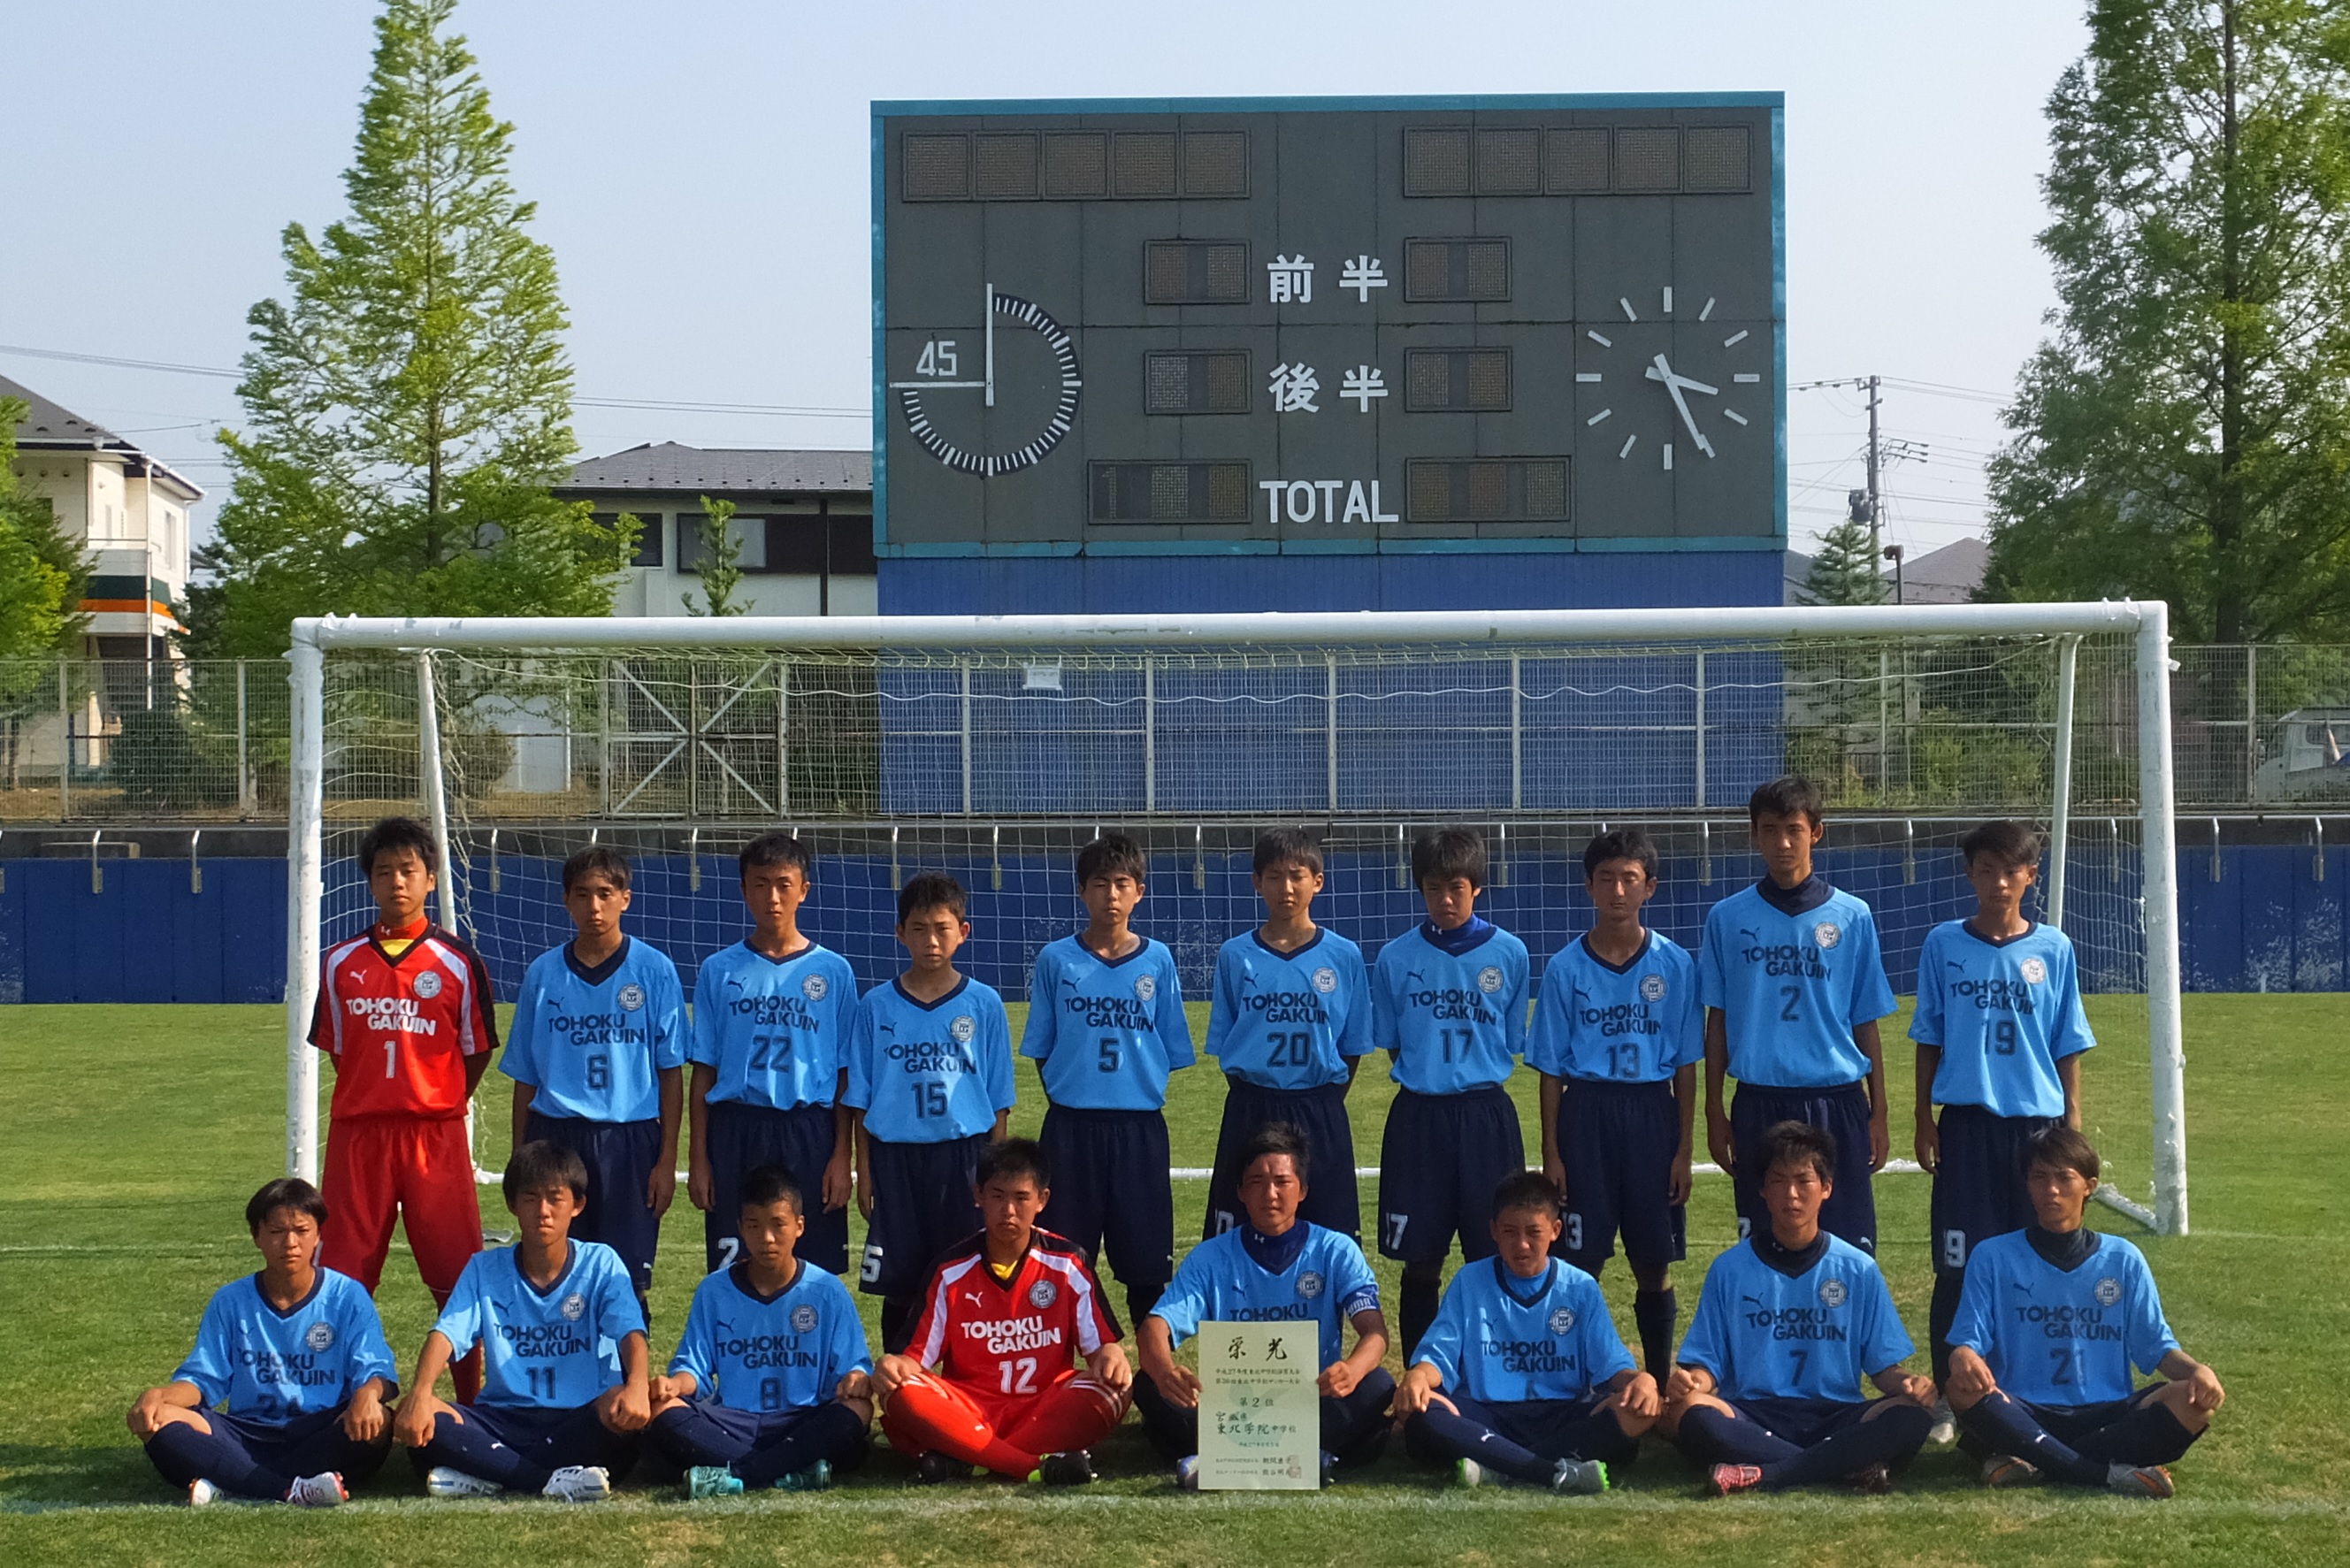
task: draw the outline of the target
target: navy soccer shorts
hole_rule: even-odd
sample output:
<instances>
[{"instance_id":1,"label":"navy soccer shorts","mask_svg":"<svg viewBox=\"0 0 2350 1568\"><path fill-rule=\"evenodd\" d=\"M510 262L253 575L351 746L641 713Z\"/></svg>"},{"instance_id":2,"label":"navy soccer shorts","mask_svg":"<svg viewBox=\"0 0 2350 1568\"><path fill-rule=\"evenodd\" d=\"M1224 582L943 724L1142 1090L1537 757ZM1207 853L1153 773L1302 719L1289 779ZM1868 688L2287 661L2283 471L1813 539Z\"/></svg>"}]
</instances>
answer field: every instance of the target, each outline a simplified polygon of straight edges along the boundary
<instances>
[{"instance_id":1,"label":"navy soccer shorts","mask_svg":"<svg viewBox=\"0 0 2350 1568\"><path fill-rule=\"evenodd\" d=\"M1991 1237L2024 1228L2034 1219L2022 1165L2025 1145L2034 1133L2058 1123L2059 1117L1999 1116L1980 1106L1945 1105L1939 1116L1939 1164L1931 1182L1930 1218L1933 1263L1938 1273L1961 1274L1975 1245Z\"/></svg>"},{"instance_id":2,"label":"navy soccer shorts","mask_svg":"<svg viewBox=\"0 0 2350 1568\"><path fill-rule=\"evenodd\" d=\"M1742 1417L1753 1421L1767 1433L1799 1449L1809 1449L1861 1422L1877 1400L1853 1402L1803 1397L1759 1397L1725 1400Z\"/></svg>"},{"instance_id":3,"label":"navy soccer shorts","mask_svg":"<svg viewBox=\"0 0 2350 1568\"><path fill-rule=\"evenodd\" d=\"M1821 1228L1873 1256L1877 1231L1871 1179L1869 1138L1870 1113L1865 1084L1817 1088L1782 1088L1742 1083L1737 1087L1731 1109L1732 1146L1735 1152L1734 1196L1742 1239L1771 1222L1761 1195L1762 1176L1754 1152L1766 1130L1783 1121L1794 1121L1824 1128L1835 1140L1836 1157L1833 1193L1821 1207Z\"/></svg>"},{"instance_id":4,"label":"navy soccer shorts","mask_svg":"<svg viewBox=\"0 0 2350 1568\"><path fill-rule=\"evenodd\" d=\"M328 1409L305 1413L285 1421L272 1421L206 1408L201 1412L212 1433L205 1445L215 1443L238 1451L261 1470L290 1480L327 1471L339 1472L348 1488L356 1489L380 1470L390 1446L389 1423L379 1439L363 1445L349 1438L340 1425L348 1408L348 1401ZM161 1474L174 1485L185 1486L199 1479L217 1480L203 1473L203 1464L191 1463L181 1444L161 1434L145 1445L148 1457Z\"/></svg>"},{"instance_id":5,"label":"navy soccer shorts","mask_svg":"<svg viewBox=\"0 0 2350 1568\"><path fill-rule=\"evenodd\" d=\"M1298 1218L1359 1239L1360 1213L1353 1141L1346 1101L1347 1085L1335 1085L1303 1090L1278 1090L1230 1078L1211 1178L1202 1237L1210 1239L1242 1223L1245 1216L1238 1197L1241 1149L1256 1132L1268 1125L1286 1125L1301 1130L1308 1139L1309 1165L1305 1174L1307 1190Z\"/></svg>"},{"instance_id":6,"label":"navy soccer shorts","mask_svg":"<svg viewBox=\"0 0 2350 1568\"><path fill-rule=\"evenodd\" d=\"M588 1188L585 1209L573 1224L571 1234L581 1240L601 1242L614 1249L626 1267L639 1297L649 1294L661 1220L646 1203L648 1185L660 1154L660 1131L659 1120L615 1123L541 1115L534 1109L526 1118L525 1139L549 1141L577 1153L588 1171Z\"/></svg>"},{"instance_id":7,"label":"navy soccer shorts","mask_svg":"<svg viewBox=\"0 0 2350 1568\"><path fill-rule=\"evenodd\" d=\"M875 1202L868 1230L859 1278L864 1293L883 1295L912 1295L926 1282L931 1263L941 1252L982 1230L983 1219L972 1191L976 1165L991 1138L983 1133L937 1143L906 1143L870 1139Z\"/></svg>"},{"instance_id":8,"label":"navy soccer shorts","mask_svg":"<svg viewBox=\"0 0 2350 1568\"><path fill-rule=\"evenodd\" d=\"M767 1411L740 1409L703 1396L672 1407L657 1417L646 1432L652 1445L680 1469L705 1466L724 1466L770 1449L814 1419L823 1419L827 1405ZM870 1449L863 1430L845 1431L843 1439L821 1456L837 1471L859 1469Z\"/></svg>"},{"instance_id":9,"label":"navy soccer shorts","mask_svg":"<svg viewBox=\"0 0 2350 1568\"><path fill-rule=\"evenodd\" d=\"M484 1438L508 1449L524 1464L550 1471L574 1466L604 1468L616 1485L633 1469L640 1450L641 1433L619 1434L604 1426L592 1403L576 1407L497 1407L477 1404L457 1407L437 1417L435 1441L409 1451L411 1465L421 1474L437 1465L450 1464L480 1474L463 1462L465 1452ZM471 1428L472 1442L448 1442L445 1424L455 1420Z\"/></svg>"},{"instance_id":10,"label":"navy soccer shorts","mask_svg":"<svg viewBox=\"0 0 2350 1568\"><path fill-rule=\"evenodd\" d=\"M1452 1095L1427 1096L1399 1089L1393 1100L1383 1137L1378 1189L1379 1251L1385 1257L1408 1262L1442 1262L1457 1233L1464 1263L1490 1256L1495 1251L1490 1230L1493 1195L1501 1181L1525 1169L1523 1138L1516 1107L1505 1090L1496 1085Z\"/></svg>"},{"instance_id":11,"label":"navy soccer shorts","mask_svg":"<svg viewBox=\"0 0 2350 1568\"><path fill-rule=\"evenodd\" d=\"M713 1203L704 1219L708 1271L713 1272L740 1260L739 1232L742 1181L750 1171L772 1163L786 1168L802 1189L806 1229L795 1254L837 1276L847 1272L847 1208L827 1210L822 1199L822 1176L833 1155L836 1139L835 1112L829 1106L804 1105L785 1111L729 1101L711 1101L707 1118Z\"/></svg>"},{"instance_id":12,"label":"navy soccer shorts","mask_svg":"<svg viewBox=\"0 0 2350 1568\"><path fill-rule=\"evenodd\" d=\"M1049 1164L1053 1195L1038 1223L1070 1241L1093 1259L1103 1255L1128 1292L1154 1294L1173 1274L1173 1227L1170 1155L1167 1125L1161 1111L1085 1109L1049 1106L1038 1137Z\"/></svg>"},{"instance_id":13,"label":"navy soccer shorts","mask_svg":"<svg viewBox=\"0 0 2350 1568\"><path fill-rule=\"evenodd\" d=\"M1679 1147L1679 1108L1669 1081L1630 1084L1571 1077L1562 1090L1557 1115L1557 1143L1565 1171L1566 1196L1558 1255L1595 1276L1615 1251L1615 1239L1621 1233L1626 1256L1638 1266L1662 1265L1685 1259L1685 1208L1669 1200L1670 1171Z\"/></svg>"}]
</instances>

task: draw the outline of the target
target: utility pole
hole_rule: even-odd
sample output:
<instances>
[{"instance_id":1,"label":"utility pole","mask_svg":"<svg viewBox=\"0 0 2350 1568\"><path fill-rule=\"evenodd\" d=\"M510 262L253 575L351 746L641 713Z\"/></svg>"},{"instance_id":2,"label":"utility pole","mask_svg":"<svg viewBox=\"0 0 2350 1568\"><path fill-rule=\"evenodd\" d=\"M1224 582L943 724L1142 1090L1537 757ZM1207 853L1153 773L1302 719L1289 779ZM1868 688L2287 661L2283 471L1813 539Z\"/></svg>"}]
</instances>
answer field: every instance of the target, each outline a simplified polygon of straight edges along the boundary
<instances>
[{"instance_id":1,"label":"utility pole","mask_svg":"<svg viewBox=\"0 0 2350 1568\"><path fill-rule=\"evenodd\" d=\"M1882 502L1880 485L1879 405L1880 400L1880 376L1871 375L1856 384L1866 389L1868 423L1866 480L1867 519L1871 533L1872 558L1882 558Z\"/></svg>"}]
</instances>

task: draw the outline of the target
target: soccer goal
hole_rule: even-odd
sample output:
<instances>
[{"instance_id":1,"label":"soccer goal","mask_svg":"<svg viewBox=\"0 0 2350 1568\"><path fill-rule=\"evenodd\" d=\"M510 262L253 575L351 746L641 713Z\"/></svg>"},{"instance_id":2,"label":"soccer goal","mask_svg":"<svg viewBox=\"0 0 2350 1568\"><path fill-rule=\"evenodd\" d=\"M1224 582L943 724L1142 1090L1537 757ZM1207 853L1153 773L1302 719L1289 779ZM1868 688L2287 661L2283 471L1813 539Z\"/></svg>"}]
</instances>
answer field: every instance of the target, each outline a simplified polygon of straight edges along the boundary
<instances>
[{"instance_id":1,"label":"soccer goal","mask_svg":"<svg viewBox=\"0 0 2350 1568\"><path fill-rule=\"evenodd\" d=\"M1812 776L1830 804L1822 870L1876 908L1894 989L1909 993L1926 931L1973 908L1954 846L1969 826L1997 815L2039 823L2048 837L2033 913L2072 935L2087 990L2144 997L2151 1116L2094 1119L2115 1175L2105 1199L2166 1233L2189 1226L2166 606L2110 602L2074 605L1089 617L302 620L294 625L288 975L288 1169L315 1173L319 1138L317 1055L306 1043L322 940L362 929L372 909L349 853L365 826L387 812L427 813L442 830L441 919L476 943L507 997L532 955L568 938L557 877L564 856L594 840L626 848L637 870L629 929L667 950L684 975L743 931L733 857L754 835L782 828L809 840L819 859L805 927L876 984L895 971L894 891L916 871L950 871L970 890L976 934L958 962L1015 997L1037 947L1072 927L1074 848L1108 826L1133 833L1152 857L1146 923L1203 996L1218 943L1258 919L1248 861L1260 826L1301 823L1321 833L1330 876L1316 915L1367 948L1420 917L1408 853L1419 828L1451 822L1481 827L1493 857L1485 912L1525 939L1538 966L1590 922L1579 853L1603 826L1643 826L1665 857L1651 924L1693 946L1710 903L1760 876L1742 810L1753 784L1790 770Z\"/></svg>"}]
</instances>

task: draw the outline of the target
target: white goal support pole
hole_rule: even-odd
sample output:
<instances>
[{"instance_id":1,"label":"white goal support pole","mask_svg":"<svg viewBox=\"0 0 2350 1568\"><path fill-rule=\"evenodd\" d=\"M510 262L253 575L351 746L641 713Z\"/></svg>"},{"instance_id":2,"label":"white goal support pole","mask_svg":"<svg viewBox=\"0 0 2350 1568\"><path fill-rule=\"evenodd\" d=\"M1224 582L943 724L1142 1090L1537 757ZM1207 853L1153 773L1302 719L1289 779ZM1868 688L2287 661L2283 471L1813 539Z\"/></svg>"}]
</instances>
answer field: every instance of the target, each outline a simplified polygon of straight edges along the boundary
<instances>
[{"instance_id":1,"label":"white goal support pole","mask_svg":"<svg viewBox=\"0 0 2350 1568\"><path fill-rule=\"evenodd\" d=\"M1465 647L1914 637L2054 638L2135 634L2146 976L2149 1004L2157 1230L2183 1234L2188 1225L2182 1030L2167 607L2158 602L2106 601L2095 603L1890 607L1746 607L1621 610L1529 610L988 617L300 618L292 624L293 781L289 826L288 1168L307 1173L317 1169L317 1073L306 1033L317 986L322 883L325 662L328 650L585 650L601 649L933 649L1078 646L1170 649L1344 643Z\"/></svg>"}]
</instances>

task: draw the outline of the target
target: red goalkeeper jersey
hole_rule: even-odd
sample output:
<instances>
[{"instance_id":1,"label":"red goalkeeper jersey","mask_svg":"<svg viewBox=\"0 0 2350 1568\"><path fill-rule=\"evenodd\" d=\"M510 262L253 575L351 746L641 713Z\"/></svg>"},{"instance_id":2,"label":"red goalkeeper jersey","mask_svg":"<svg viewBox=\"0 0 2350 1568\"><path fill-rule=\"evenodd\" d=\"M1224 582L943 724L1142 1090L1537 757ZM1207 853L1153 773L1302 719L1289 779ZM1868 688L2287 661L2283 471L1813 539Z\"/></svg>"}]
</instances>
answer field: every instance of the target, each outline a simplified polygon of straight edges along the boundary
<instances>
[{"instance_id":1,"label":"red goalkeeper jersey","mask_svg":"<svg viewBox=\"0 0 2350 1568\"><path fill-rule=\"evenodd\" d=\"M1040 1393L1083 1354L1121 1338L1120 1328L1102 1300L1099 1287L1080 1250L1061 1237L1037 1229L1027 1251L1008 1281L998 1278L988 1264L983 1231L947 1253L935 1264L906 1354L922 1365L938 1368L948 1380L993 1397Z\"/></svg>"},{"instance_id":2,"label":"red goalkeeper jersey","mask_svg":"<svg viewBox=\"0 0 2350 1568\"><path fill-rule=\"evenodd\" d=\"M387 952L373 932L332 947L325 957L309 1041L336 1056L337 1066L330 1112L338 1121L386 1115L445 1119L462 1117L467 1104L466 1059L497 1048L489 978L484 963L468 943L431 925L396 957Z\"/></svg>"}]
</instances>

